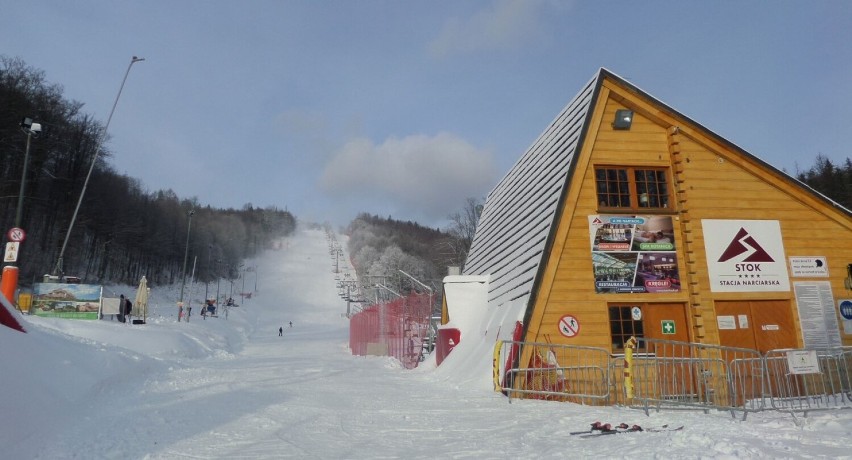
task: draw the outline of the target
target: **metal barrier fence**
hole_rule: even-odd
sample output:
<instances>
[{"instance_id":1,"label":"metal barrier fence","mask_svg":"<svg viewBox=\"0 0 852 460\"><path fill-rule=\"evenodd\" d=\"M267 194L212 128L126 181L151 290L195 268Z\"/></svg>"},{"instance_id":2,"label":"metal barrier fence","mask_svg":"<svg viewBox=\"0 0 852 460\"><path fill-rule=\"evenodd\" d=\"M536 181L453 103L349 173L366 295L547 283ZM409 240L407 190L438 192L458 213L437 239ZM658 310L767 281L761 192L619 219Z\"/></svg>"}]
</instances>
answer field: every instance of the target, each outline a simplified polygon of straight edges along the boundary
<instances>
[{"instance_id":1,"label":"metal barrier fence","mask_svg":"<svg viewBox=\"0 0 852 460\"><path fill-rule=\"evenodd\" d=\"M350 348L353 355L363 355L394 356L407 369L416 368L420 361L421 351L429 334L429 324L431 308L429 295L412 294L406 297L385 303L370 305L350 318Z\"/></svg>"},{"instance_id":2,"label":"metal barrier fence","mask_svg":"<svg viewBox=\"0 0 852 460\"><path fill-rule=\"evenodd\" d=\"M516 397L574 402L581 404L597 404L606 403L610 397L610 375L609 368L610 356L609 351L600 348L539 343L501 342L499 351L494 354L500 362L506 363L507 357L514 356L530 356L529 366L513 368L511 363L503 366L504 371L501 376L499 371L496 372L496 384L509 398ZM523 348L523 353L517 354L518 348ZM515 355L511 354L514 347Z\"/></svg>"},{"instance_id":3,"label":"metal barrier fence","mask_svg":"<svg viewBox=\"0 0 852 460\"><path fill-rule=\"evenodd\" d=\"M743 412L744 416L749 412L764 410L767 405L764 395L765 371L761 354L755 350L739 348L651 339L638 339L633 360L633 378L634 392L632 400L627 404L641 406L647 412L653 407L660 411L660 407L687 409L700 409L706 412L711 409Z\"/></svg>"},{"instance_id":4,"label":"metal barrier fence","mask_svg":"<svg viewBox=\"0 0 852 460\"><path fill-rule=\"evenodd\" d=\"M806 414L810 411L852 407L852 347L824 349L792 349L772 350L764 354L750 349L652 339L638 339L626 355L613 355L601 348L551 344L546 343L500 342L495 350L494 371L495 386L508 396L602 405L614 404L642 408L647 413L652 409L689 409L729 411L733 417L740 411L744 420L748 413L767 410Z\"/></svg>"},{"instance_id":5,"label":"metal barrier fence","mask_svg":"<svg viewBox=\"0 0 852 460\"><path fill-rule=\"evenodd\" d=\"M765 360L768 376L768 388L773 409L786 412L802 412L806 414L810 411L852 406L852 388L850 384L852 377L852 347L842 347L827 350L801 349L773 350L767 353Z\"/></svg>"}]
</instances>

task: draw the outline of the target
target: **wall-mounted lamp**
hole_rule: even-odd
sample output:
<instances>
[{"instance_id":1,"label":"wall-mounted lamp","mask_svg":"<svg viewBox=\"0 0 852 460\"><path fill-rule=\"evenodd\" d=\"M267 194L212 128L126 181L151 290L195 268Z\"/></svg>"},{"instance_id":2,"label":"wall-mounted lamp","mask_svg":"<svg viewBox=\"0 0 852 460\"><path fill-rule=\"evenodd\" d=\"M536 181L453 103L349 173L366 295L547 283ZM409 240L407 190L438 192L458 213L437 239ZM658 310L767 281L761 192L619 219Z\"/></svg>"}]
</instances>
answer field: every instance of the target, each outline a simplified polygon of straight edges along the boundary
<instances>
[{"instance_id":1,"label":"wall-mounted lamp","mask_svg":"<svg viewBox=\"0 0 852 460\"><path fill-rule=\"evenodd\" d=\"M618 130L629 130L631 126L633 118L633 111L626 109L618 109L615 115L615 119L612 125L613 129Z\"/></svg>"}]
</instances>

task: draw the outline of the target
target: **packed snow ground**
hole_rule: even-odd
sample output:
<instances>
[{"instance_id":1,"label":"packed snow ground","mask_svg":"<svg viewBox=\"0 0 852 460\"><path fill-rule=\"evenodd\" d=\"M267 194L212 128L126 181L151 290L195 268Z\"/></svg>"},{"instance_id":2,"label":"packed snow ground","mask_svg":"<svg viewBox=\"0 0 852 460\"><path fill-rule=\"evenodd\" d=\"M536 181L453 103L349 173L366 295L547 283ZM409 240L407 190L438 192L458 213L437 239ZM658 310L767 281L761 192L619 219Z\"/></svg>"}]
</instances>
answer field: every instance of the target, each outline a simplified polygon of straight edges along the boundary
<instances>
[{"instance_id":1,"label":"packed snow ground","mask_svg":"<svg viewBox=\"0 0 852 460\"><path fill-rule=\"evenodd\" d=\"M348 322L344 315L346 304L338 298L324 231L301 229L278 250L269 251L246 265L257 266L257 293L225 317L203 319L194 312L189 323L176 321L175 290L153 287L148 324L132 325L109 321L82 321L24 317L27 335L0 326L0 384L0 445L4 459L59 459L306 458L315 459L418 458L852 458L852 410L813 413L807 419L771 412L752 414L744 422L725 413L665 411L647 416L639 410L508 399L490 390L489 375L460 379L453 354L437 369L432 358L410 372L389 358L351 356L348 349ZM583 439L568 433L586 429L594 421L660 426L685 426L680 432L634 433ZM126 287L114 291L135 297L135 287ZM203 299L203 286L195 288L194 298ZM278 337L278 327L284 326L284 337Z\"/></svg>"}]
</instances>

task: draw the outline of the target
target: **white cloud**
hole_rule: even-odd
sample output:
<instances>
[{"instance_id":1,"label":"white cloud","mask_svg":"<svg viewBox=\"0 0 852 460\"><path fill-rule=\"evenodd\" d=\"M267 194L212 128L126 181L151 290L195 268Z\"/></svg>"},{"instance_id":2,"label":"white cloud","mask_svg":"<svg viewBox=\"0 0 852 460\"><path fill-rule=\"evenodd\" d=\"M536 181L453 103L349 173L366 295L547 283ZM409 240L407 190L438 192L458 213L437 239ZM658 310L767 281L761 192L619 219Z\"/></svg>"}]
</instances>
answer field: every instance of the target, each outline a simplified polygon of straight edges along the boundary
<instances>
[{"instance_id":1,"label":"white cloud","mask_svg":"<svg viewBox=\"0 0 852 460\"><path fill-rule=\"evenodd\" d=\"M370 140L361 138L350 141L335 154L321 175L320 186L327 193L336 199L362 205L360 211L375 212L376 206L400 219L416 219L421 218L431 221L441 220L462 206L467 197L483 197L494 183L496 176L492 152L476 148L453 134L440 133L432 137L424 135L414 135L403 138L389 138L382 144L376 145Z\"/></svg>"},{"instance_id":2,"label":"white cloud","mask_svg":"<svg viewBox=\"0 0 852 460\"><path fill-rule=\"evenodd\" d=\"M497 0L489 6L475 13L469 18L462 19L455 17L448 19L439 35L429 45L429 52L436 57L442 57L454 54L466 54L482 50L515 48L538 36L543 29L542 22L546 15L545 9L552 4L546 0Z\"/></svg>"}]
</instances>

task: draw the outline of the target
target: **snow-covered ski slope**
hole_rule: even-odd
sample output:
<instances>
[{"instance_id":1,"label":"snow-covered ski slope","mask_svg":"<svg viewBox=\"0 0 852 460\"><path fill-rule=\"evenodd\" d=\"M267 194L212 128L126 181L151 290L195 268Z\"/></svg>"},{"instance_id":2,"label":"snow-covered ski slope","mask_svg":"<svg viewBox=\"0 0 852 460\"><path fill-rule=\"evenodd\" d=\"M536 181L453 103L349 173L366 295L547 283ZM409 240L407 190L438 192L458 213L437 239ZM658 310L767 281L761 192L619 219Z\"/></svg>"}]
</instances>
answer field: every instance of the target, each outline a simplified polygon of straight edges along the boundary
<instances>
[{"instance_id":1,"label":"snow-covered ski slope","mask_svg":"<svg viewBox=\"0 0 852 460\"><path fill-rule=\"evenodd\" d=\"M152 294L152 314L147 325L131 325L108 321L74 321L26 317L28 335L0 327L0 445L4 459L216 459L531 458L836 458L852 456L848 446L852 431L852 410L815 413L799 421L780 413L751 414L746 421L732 419L728 413L660 412L647 417L640 411L617 408L586 407L563 403L515 400L510 404L504 396L485 389L481 381L453 379L453 355L437 370L433 360L410 372L388 358L351 356L348 350L348 321L343 316L346 306L337 293L324 230L301 229L278 250L271 250L245 265L257 267L257 293L225 317L202 319L195 310L190 322L176 322L176 291L154 287ZM685 426L679 432L641 432L581 439L568 433L586 429L595 421L647 426ZM113 292L134 295L134 288L110 288ZM202 299L205 285L195 285L194 296Z\"/></svg>"}]
</instances>

